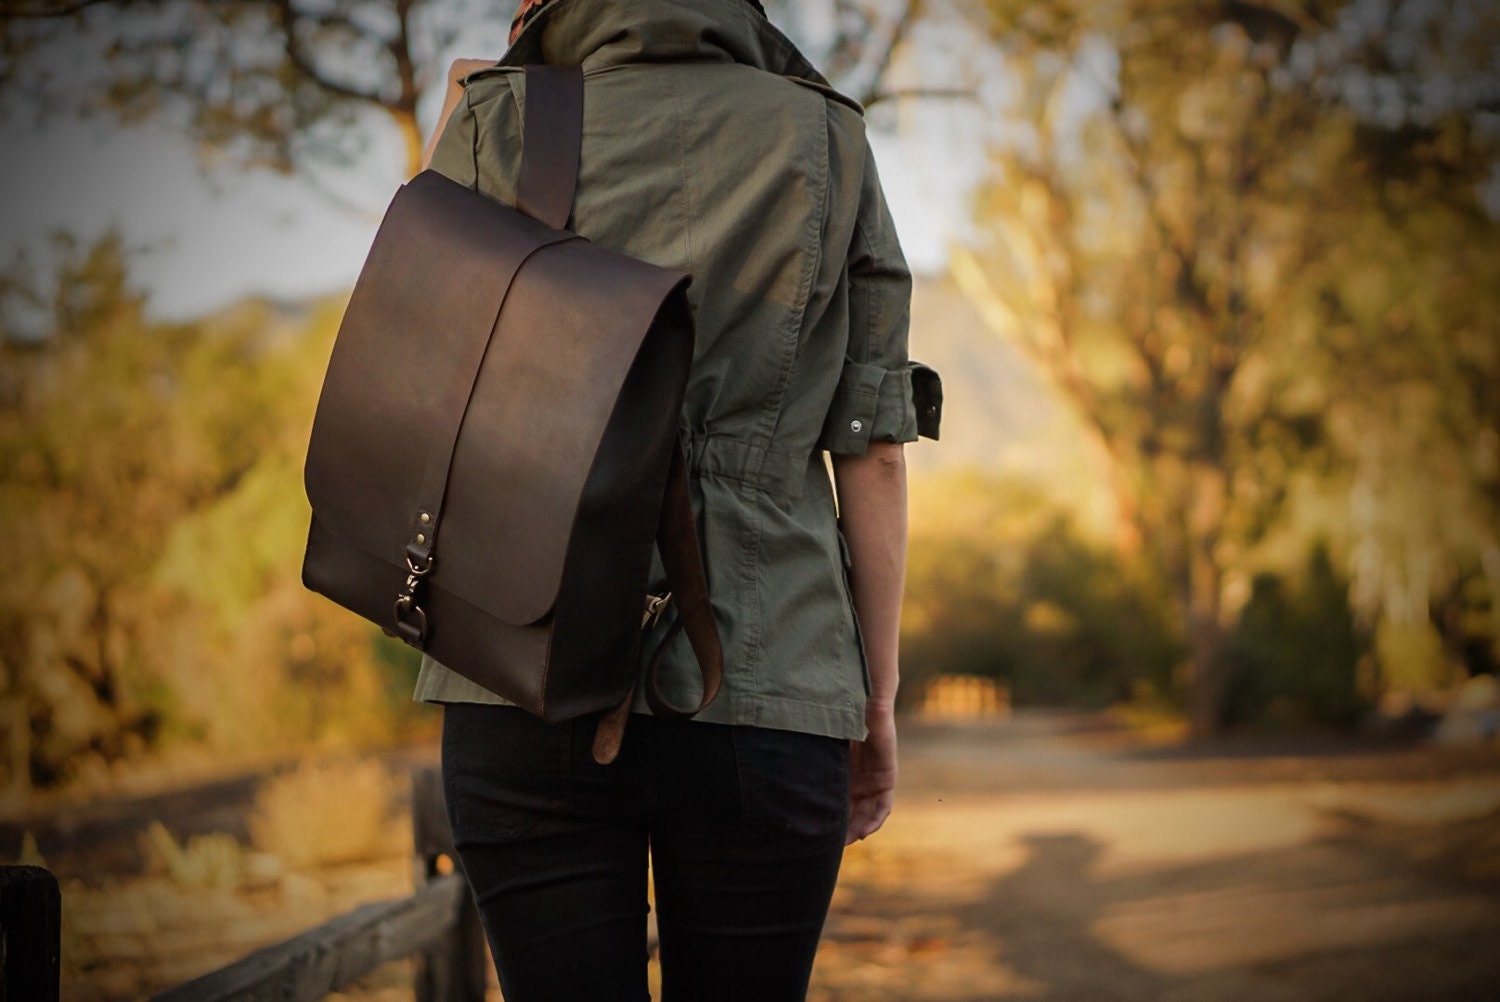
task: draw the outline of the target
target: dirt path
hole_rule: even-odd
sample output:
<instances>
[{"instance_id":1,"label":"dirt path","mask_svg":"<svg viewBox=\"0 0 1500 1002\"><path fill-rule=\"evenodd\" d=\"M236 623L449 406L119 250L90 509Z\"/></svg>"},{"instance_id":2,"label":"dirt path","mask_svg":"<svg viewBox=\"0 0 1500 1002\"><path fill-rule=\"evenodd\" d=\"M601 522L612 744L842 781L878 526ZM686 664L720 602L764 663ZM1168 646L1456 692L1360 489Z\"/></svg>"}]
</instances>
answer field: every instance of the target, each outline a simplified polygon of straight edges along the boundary
<instances>
[{"instance_id":1,"label":"dirt path","mask_svg":"<svg viewBox=\"0 0 1500 1002\"><path fill-rule=\"evenodd\" d=\"M1001 724L903 728L903 772L897 810L883 832L849 850L815 974L812 1002L903 1000L1397 1000L1500 999L1500 749L1452 751L1359 743L1340 737L1235 741L1190 750L1150 745L1093 717L1027 712ZM99 803L27 822L64 885L64 995L82 1001L133 998L181 981L373 899L402 896L410 891L410 858L400 852L358 864L287 872L254 888L193 888L138 871L138 834L157 818L177 836L212 831L241 835L256 777L234 776L186 789ZM368 976L341 997L369 1002L411 998L409 967L400 961ZM436 742L378 753L394 775L436 759ZM409 832L402 792L394 798L390 827Z\"/></svg>"},{"instance_id":2,"label":"dirt path","mask_svg":"<svg viewBox=\"0 0 1500 1002\"><path fill-rule=\"evenodd\" d=\"M1355 745L1339 740L1229 743L1190 752L1150 748L1075 715L1032 714L999 725L907 730L899 805L885 831L850 851L816 975L815 1000L960 999L1129 1000L1500 999L1500 767L1493 752L1458 753Z\"/></svg>"}]
</instances>

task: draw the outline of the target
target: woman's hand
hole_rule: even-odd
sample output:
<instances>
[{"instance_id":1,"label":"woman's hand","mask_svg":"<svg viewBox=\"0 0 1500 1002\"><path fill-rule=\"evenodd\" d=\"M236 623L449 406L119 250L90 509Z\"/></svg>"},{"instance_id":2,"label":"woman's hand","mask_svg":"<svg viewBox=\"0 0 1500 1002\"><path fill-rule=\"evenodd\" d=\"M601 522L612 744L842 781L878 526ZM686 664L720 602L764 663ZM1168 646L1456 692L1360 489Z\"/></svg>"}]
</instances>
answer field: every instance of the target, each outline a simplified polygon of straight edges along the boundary
<instances>
[{"instance_id":1,"label":"woman's hand","mask_svg":"<svg viewBox=\"0 0 1500 1002\"><path fill-rule=\"evenodd\" d=\"M865 740L853 742L851 748L851 812L845 845L862 839L879 829L892 811L897 774L897 743L894 713L890 707L871 705L866 715L868 734Z\"/></svg>"},{"instance_id":2,"label":"woman's hand","mask_svg":"<svg viewBox=\"0 0 1500 1002\"><path fill-rule=\"evenodd\" d=\"M454 59L448 70L443 106L439 114L437 125L428 139L420 159L418 171L426 170L430 165L433 154L445 126L459 105L464 99L464 86L460 81L471 72L495 65L495 61L478 59Z\"/></svg>"},{"instance_id":3,"label":"woman's hand","mask_svg":"<svg viewBox=\"0 0 1500 1002\"><path fill-rule=\"evenodd\" d=\"M862 839L880 828L892 809L897 771L894 707L899 681L899 626L905 568L906 533L906 481L903 445L875 440L863 455L833 455L840 525L850 552L850 585L863 642L870 683L865 719L868 736L851 746L851 816L845 844Z\"/></svg>"},{"instance_id":4,"label":"woman's hand","mask_svg":"<svg viewBox=\"0 0 1500 1002\"><path fill-rule=\"evenodd\" d=\"M453 61L447 73L447 80L450 88L462 89L461 79L476 70L495 66L495 60L460 58Z\"/></svg>"}]
</instances>

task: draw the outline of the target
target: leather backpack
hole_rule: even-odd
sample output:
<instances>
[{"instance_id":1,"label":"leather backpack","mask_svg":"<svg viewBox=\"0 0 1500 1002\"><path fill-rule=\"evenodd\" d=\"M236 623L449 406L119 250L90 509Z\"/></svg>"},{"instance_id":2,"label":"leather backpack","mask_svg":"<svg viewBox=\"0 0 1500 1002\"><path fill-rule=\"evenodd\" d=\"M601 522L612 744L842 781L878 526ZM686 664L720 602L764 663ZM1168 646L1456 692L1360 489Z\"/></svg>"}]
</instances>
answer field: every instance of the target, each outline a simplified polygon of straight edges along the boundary
<instances>
[{"instance_id":1,"label":"leather backpack","mask_svg":"<svg viewBox=\"0 0 1500 1002\"><path fill-rule=\"evenodd\" d=\"M708 598L678 425L695 337L685 275L594 244L566 229L576 186L582 123L583 80L580 69L528 65L518 205L512 207L428 169L398 189L382 221L337 332L312 428L303 477L312 515L302 573L303 583L480 685L552 722L607 710L596 733L595 758L613 759L633 700L642 636L671 600L679 613L670 630L685 629L703 674L698 706L674 706L661 695L656 677L665 638L644 674L648 703L658 716L691 717L714 699L722 673L722 651ZM648 595L653 545L659 547L670 592Z\"/></svg>"}]
</instances>

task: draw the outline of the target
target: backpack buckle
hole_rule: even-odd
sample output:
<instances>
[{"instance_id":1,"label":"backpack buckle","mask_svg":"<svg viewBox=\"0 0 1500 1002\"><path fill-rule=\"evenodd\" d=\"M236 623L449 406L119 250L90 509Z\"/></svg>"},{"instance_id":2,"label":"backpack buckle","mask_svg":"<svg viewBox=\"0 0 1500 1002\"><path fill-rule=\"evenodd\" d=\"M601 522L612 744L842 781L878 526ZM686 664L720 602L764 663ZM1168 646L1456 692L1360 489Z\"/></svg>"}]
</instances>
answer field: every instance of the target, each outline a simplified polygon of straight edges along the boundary
<instances>
[{"instance_id":1,"label":"backpack buckle","mask_svg":"<svg viewBox=\"0 0 1500 1002\"><path fill-rule=\"evenodd\" d=\"M669 591L660 596L648 594L642 622L642 631L653 629L659 620L666 605L673 594Z\"/></svg>"}]
</instances>

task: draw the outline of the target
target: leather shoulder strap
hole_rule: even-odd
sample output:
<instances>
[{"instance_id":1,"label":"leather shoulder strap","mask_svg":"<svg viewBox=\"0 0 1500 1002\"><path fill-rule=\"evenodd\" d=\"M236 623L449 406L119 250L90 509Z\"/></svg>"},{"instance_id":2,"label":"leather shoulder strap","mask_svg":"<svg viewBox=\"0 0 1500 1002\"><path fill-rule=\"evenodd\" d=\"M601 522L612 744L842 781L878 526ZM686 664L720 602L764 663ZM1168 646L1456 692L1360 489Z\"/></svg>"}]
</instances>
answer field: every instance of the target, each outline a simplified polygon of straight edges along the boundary
<instances>
[{"instance_id":1,"label":"leather shoulder strap","mask_svg":"<svg viewBox=\"0 0 1500 1002\"><path fill-rule=\"evenodd\" d=\"M690 719L714 700L722 684L723 666L722 648L709 598L707 584L692 511L685 454L680 434L671 455L663 506L660 513L657 540L678 617L664 635L644 671L647 700L654 715L665 718ZM698 663L702 682L702 693L697 707L683 707L672 704L659 689L658 673L665 649L678 632L685 631ZM621 703L598 718L592 755L599 764L609 764L616 758L622 745L624 728L633 706L636 687L641 683L639 674Z\"/></svg>"},{"instance_id":2,"label":"leather shoulder strap","mask_svg":"<svg viewBox=\"0 0 1500 1002\"><path fill-rule=\"evenodd\" d=\"M671 456L663 505L659 519L657 542L678 615L645 669L646 696L654 714L660 717L691 717L709 705L715 698L722 682L723 660L721 643L711 606L705 572L692 508L684 449L679 435ZM658 676L662 656L670 640L679 629L686 633L700 670L703 691L696 707L679 707L667 700L660 690Z\"/></svg>"},{"instance_id":3,"label":"leather shoulder strap","mask_svg":"<svg viewBox=\"0 0 1500 1002\"><path fill-rule=\"evenodd\" d=\"M565 229L572 207L577 181L582 128L583 78L581 67L560 67L528 64L525 68L525 103L522 143L522 162L517 194L517 208L554 229Z\"/></svg>"}]
</instances>

